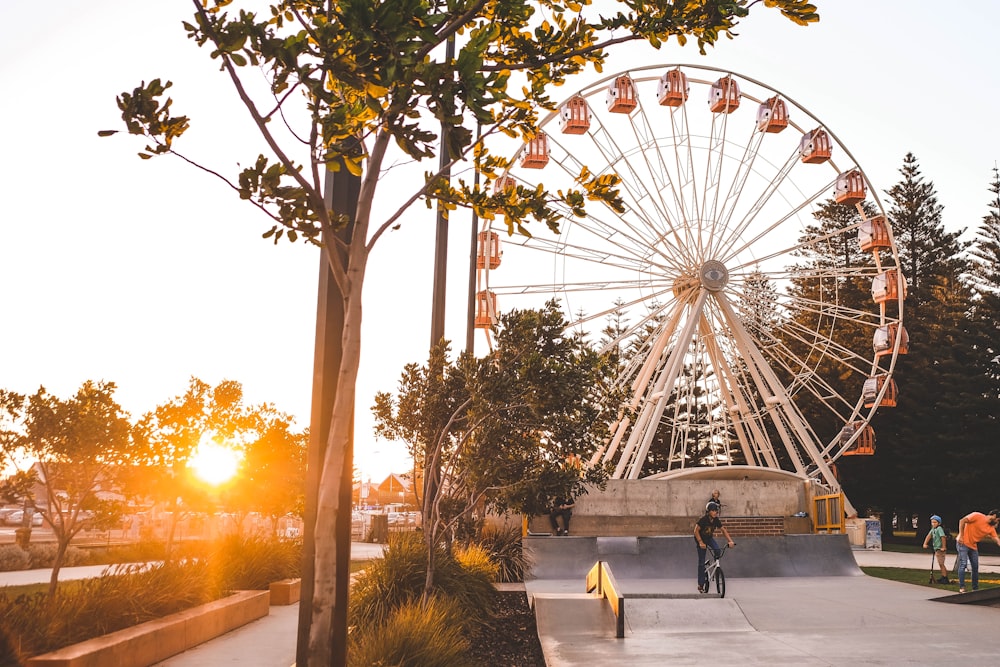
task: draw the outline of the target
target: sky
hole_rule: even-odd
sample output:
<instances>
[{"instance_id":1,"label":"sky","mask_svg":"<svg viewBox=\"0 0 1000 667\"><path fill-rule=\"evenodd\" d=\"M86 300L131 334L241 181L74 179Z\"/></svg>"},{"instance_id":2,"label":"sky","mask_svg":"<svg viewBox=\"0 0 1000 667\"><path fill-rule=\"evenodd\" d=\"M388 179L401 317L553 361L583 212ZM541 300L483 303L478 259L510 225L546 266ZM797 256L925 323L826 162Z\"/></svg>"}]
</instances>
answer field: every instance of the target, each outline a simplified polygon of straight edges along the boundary
<instances>
[{"instance_id":1,"label":"sky","mask_svg":"<svg viewBox=\"0 0 1000 667\"><path fill-rule=\"evenodd\" d=\"M212 384L228 378L243 383L248 402L269 402L308 426L320 251L304 244L274 244L260 237L271 222L214 178L170 156L142 162L136 155L143 145L125 134L98 139L97 131L122 127L114 97L148 79L171 79L175 113L191 116L193 126L177 148L197 161L230 174L259 154L259 140L218 67L185 34L181 24L193 10L189 1L51 0L42 15L13 0L0 0L0 387L29 394L41 386L59 396L70 396L87 379L115 381L118 401L135 418L184 391L192 375ZM896 183L905 153L917 156L925 179L934 182L948 230L967 229L968 240L987 211L992 170L1000 158L996 110L1000 108L995 27L1000 23L1000 2L968 0L958 10L930 0L817 0L821 23L800 28L761 6L735 30L740 34L700 56L694 46L630 47L611 58L602 76L590 71L552 93L558 102L594 79L635 65L693 63L722 68L762 81L805 107L838 136L882 192ZM370 261L364 296L363 352L358 384L355 464L365 481L410 467L403 444L376 440L370 410L375 391L394 391L404 364L424 361L429 347L435 215L420 204L404 217L401 228L381 238ZM450 227L446 337L464 348L470 218L456 213ZM389 215L398 187L384 189L376 215Z\"/></svg>"}]
</instances>

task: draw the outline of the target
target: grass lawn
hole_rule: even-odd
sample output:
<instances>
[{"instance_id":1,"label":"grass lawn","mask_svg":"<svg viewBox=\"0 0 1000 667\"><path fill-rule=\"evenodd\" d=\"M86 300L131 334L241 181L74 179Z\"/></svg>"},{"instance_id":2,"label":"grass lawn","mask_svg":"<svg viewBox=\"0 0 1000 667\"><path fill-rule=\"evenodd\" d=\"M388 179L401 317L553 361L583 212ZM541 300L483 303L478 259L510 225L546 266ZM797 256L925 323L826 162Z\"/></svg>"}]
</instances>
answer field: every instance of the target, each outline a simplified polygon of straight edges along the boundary
<instances>
[{"instance_id":1,"label":"grass lawn","mask_svg":"<svg viewBox=\"0 0 1000 667\"><path fill-rule=\"evenodd\" d=\"M928 569L916 569L889 567L861 567L862 571L867 575L880 578L932 588L949 593L957 593L958 589L957 576L955 572L948 573L952 583L946 585L929 583L929 562ZM994 573L985 573L981 572L979 582L980 589L996 588L1000 586L1000 574ZM969 591L971 573L967 572L966 587ZM935 577L940 575L939 571L935 570Z\"/></svg>"}]
</instances>

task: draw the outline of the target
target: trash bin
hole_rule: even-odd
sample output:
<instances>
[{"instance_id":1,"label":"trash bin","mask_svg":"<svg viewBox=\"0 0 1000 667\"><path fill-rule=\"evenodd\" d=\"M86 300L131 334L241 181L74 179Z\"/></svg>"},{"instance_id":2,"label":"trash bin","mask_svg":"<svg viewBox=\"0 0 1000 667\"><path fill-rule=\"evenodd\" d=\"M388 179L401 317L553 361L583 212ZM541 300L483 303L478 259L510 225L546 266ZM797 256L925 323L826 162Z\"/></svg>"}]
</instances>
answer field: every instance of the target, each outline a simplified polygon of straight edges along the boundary
<instances>
[{"instance_id":1,"label":"trash bin","mask_svg":"<svg viewBox=\"0 0 1000 667\"><path fill-rule=\"evenodd\" d=\"M373 543L386 544L388 540L389 527L387 514L377 514L371 516L371 539Z\"/></svg>"}]
</instances>

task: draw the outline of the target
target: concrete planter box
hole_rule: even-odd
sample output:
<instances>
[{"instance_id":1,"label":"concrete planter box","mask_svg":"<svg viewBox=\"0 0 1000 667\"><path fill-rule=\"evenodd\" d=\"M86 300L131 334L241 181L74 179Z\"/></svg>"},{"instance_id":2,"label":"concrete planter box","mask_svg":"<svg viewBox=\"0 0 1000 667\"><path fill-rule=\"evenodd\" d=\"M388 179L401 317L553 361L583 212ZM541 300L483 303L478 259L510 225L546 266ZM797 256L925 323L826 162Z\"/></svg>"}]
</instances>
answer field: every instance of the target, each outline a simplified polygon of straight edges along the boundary
<instances>
[{"instance_id":1,"label":"concrete planter box","mask_svg":"<svg viewBox=\"0 0 1000 667\"><path fill-rule=\"evenodd\" d=\"M191 648L269 614L269 591L239 591L225 598L115 632L62 648L56 651L36 656L27 661L28 667L142 667L162 661L171 656Z\"/></svg>"},{"instance_id":2,"label":"concrete planter box","mask_svg":"<svg viewBox=\"0 0 1000 667\"><path fill-rule=\"evenodd\" d=\"M270 605L291 605L300 601L301 593L301 578L292 578L273 582L269 585L270 601Z\"/></svg>"}]
</instances>

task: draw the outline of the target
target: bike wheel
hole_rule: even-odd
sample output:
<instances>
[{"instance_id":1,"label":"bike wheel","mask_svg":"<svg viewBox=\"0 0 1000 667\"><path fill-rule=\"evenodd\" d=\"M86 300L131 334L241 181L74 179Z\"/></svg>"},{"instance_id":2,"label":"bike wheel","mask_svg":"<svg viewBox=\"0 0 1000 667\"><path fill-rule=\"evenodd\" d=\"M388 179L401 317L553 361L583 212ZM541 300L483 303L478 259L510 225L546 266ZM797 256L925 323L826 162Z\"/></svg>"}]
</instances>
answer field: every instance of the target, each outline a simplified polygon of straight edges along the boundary
<instances>
[{"instance_id":1,"label":"bike wheel","mask_svg":"<svg viewBox=\"0 0 1000 667\"><path fill-rule=\"evenodd\" d=\"M715 580L717 592L720 598L724 598L726 589L725 578L724 573L721 568L717 568L715 575Z\"/></svg>"}]
</instances>

